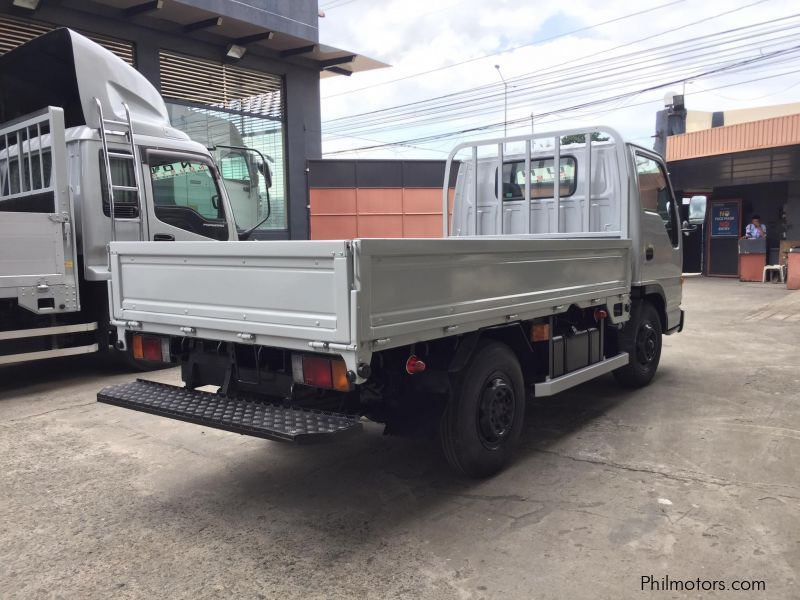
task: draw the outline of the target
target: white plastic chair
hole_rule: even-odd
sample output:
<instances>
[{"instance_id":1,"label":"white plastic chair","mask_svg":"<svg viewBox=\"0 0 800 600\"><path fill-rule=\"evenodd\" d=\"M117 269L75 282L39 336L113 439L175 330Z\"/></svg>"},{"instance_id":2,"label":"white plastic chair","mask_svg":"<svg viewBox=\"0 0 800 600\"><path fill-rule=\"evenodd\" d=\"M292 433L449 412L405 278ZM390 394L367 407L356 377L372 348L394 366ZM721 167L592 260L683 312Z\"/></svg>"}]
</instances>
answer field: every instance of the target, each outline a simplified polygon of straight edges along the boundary
<instances>
[{"instance_id":1,"label":"white plastic chair","mask_svg":"<svg viewBox=\"0 0 800 600\"><path fill-rule=\"evenodd\" d=\"M769 274L770 282L772 279L772 275L773 271L778 273L780 283L785 283L784 265L766 265L763 270L762 277L762 283L766 283Z\"/></svg>"}]
</instances>

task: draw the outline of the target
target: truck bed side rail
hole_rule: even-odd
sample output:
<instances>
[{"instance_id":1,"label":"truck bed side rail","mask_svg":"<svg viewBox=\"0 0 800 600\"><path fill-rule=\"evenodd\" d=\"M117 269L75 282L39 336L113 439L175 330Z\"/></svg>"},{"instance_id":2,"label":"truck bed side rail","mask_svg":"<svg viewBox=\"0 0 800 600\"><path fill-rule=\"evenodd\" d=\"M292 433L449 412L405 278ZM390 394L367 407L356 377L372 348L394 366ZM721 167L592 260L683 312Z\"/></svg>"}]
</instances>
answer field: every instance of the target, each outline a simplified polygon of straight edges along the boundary
<instances>
[{"instance_id":1,"label":"truck bed side rail","mask_svg":"<svg viewBox=\"0 0 800 600\"><path fill-rule=\"evenodd\" d=\"M61 108L49 107L0 126L0 297L17 298L20 306L38 314L79 311L77 256L75 241L74 213L68 187L64 114Z\"/></svg>"}]
</instances>

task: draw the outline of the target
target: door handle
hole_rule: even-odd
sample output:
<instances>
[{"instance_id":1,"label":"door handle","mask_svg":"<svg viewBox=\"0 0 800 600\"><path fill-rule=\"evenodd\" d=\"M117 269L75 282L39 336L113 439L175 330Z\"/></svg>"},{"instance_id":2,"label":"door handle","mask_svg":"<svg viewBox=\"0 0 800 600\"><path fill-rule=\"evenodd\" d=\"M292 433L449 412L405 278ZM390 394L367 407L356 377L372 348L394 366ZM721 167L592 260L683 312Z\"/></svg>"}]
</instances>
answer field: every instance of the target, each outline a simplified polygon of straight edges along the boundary
<instances>
[{"instance_id":1,"label":"door handle","mask_svg":"<svg viewBox=\"0 0 800 600\"><path fill-rule=\"evenodd\" d=\"M154 234L153 239L155 241L175 241L175 237L171 234L162 234L156 233L158 234Z\"/></svg>"},{"instance_id":2,"label":"door handle","mask_svg":"<svg viewBox=\"0 0 800 600\"><path fill-rule=\"evenodd\" d=\"M645 258L648 262L654 258L654 247L652 246L647 246L645 252Z\"/></svg>"}]
</instances>

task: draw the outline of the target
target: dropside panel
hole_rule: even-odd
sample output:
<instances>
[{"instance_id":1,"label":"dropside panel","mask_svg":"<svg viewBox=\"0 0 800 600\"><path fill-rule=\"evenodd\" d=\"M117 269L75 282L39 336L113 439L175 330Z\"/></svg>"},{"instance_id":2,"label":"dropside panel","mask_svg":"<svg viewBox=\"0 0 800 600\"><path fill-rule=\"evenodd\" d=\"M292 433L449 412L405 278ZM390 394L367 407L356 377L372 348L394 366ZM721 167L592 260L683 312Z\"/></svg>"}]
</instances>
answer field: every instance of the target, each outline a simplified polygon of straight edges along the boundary
<instances>
[{"instance_id":1,"label":"dropside panel","mask_svg":"<svg viewBox=\"0 0 800 600\"><path fill-rule=\"evenodd\" d=\"M614 239L563 240L487 238L454 238L439 240L360 240L356 241L357 283L361 291L360 338L369 341L390 338L384 345L392 346L410 338L426 339L465 332L487 326L562 312L572 303L590 302L627 294L630 288L630 241Z\"/></svg>"},{"instance_id":2,"label":"dropside panel","mask_svg":"<svg viewBox=\"0 0 800 600\"><path fill-rule=\"evenodd\" d=\"M181 336L254 343L259 345L307 348L310 341L350 344L349 290L350 286L350 260L347 243L342 241L254 241L250 242L119 242L111 243L112 293L112 314L117 321L139 322L143 330Z\"/></svg>"}]
</instances>

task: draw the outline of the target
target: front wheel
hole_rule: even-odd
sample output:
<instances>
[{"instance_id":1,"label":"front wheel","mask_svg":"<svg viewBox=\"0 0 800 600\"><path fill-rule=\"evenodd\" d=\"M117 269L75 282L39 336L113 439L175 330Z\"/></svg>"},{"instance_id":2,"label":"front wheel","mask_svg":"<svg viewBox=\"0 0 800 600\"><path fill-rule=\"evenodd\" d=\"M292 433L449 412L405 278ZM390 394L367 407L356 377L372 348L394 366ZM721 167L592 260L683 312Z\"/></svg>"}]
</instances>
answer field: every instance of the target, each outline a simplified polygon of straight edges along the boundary
<instances>
[{"instance_id":1,"label":"front wheel","mask_svg":"<svg viewBox=\"0 0 800 600\"><path fill-rule=\"evenodd\" d=\"M629 364L612 372L618 383L624 387L635 388L643 387L649 384L653 378L659 365L662 346L662 331L661 322L656 308L650 302L644 301L635 303L630 319L618 334L617 342L618 350L629 354Z\"/></svg>"},{"instance_id":2,"label":"front wheel","mask_svg":"<svg viewBox=\"0 0 800 600\"><path fill-rule=\"evenodd\" d=\"M443 450L450 465L458 471L471 477L487 477L498 472L509 463L514 448L521 434L524 417L525 403L524 383L521 368L515 355L505 344L491 342L478 347L468 364L456 378L451 396L441 421L440 434Z\"/></svg>"}]
</instances>

